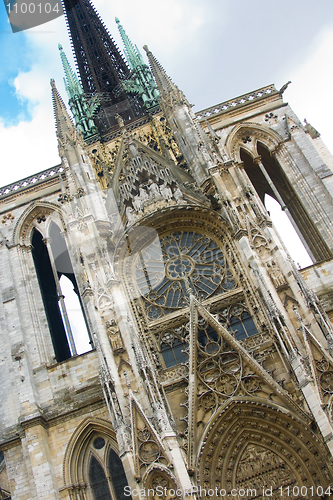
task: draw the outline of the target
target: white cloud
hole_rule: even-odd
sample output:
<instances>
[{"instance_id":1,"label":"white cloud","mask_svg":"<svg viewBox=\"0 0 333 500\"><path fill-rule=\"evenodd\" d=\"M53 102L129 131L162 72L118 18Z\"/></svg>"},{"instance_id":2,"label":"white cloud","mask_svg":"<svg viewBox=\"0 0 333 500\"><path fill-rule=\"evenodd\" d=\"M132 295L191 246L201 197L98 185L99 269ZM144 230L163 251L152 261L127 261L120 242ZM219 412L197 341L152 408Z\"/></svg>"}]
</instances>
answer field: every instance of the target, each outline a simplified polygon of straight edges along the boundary
<instances>
[{"instance_id":1,"label":"white cloud","mask_svg":"<svg viewBox=\"0 0 333 500\"><path fill-rule=\"evenodd\" d=\"M290 78L292 82L285 94L285 99L287 99L295 112L302 121L305 117L322 135L322 139L333 153L332 117L333 113L333 100L332 96L333 82L333 69L332 64L333 42L333 25L330 29L325 29L319 34L311 52L306 60L291 73Z\"/></svg>"},{"instance_id":2,"label":"white cloud","mask_svg":"<svg viewBox=\"0 0 333 500\"><path fill-rule=\"evenodd\" d=\"M64 45L69 49L65 24L63 18L59 18L51 22L27 32L27 43L34 56L35 62L30 71L19 73L15 79L14 84L18 99L27 100L32 117L32 121L21 121L15 126L6 127L0 118L0 150L1 182L2 186L13 182L60 163L57 148L54 117L51 97L50 78L56 78L56 82L65 101L66 97L62 80L62 69L57 47L58 41L64 40Z\"/></svg>"},{"instance_id":3,"label":"white cloud","mask_svg":"<svg viewBox=\"0 0 333 500\"><path fill-rule=\"evenodd\" d=\"M203 25L206 15L206 9L203 3L190 0L170 0L167 2L159 0L142 0L140 3L132 0L124 0L113 5L107 0L98 0L94 2L98 10L102 13L102 17L114 37L121 47L120 37L113 18L117 16L133 42L137 44L140 50L143 44L151 45L151 51L162 54L166 53L168 58L173 56L179 49L184 41L191 40L199 26Z\"/></svg>"}]
</instances>

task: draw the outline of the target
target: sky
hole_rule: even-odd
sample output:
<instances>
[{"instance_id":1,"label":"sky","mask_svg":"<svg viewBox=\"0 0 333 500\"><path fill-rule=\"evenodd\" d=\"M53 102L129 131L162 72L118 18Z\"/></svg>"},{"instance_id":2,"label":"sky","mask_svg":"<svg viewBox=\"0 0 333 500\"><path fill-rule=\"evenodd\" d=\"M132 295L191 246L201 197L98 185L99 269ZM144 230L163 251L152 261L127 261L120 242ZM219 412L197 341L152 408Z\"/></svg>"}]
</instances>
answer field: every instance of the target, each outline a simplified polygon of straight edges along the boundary
<instances>
[{"instance_id":1,"label":"sky","mask_svg":"<svg viewBox=\"0 0 333 500\"><path fill-rule=\"evenodd\" d=\"M272 83L279 88L288 81L293 81L283 96L302 120L305 118L319 131L328 147L333 151L333 137L331 133L331 122L333 114L333 4L332 0L250 0L139 0L92 0L119 47L123 48L115 21L116 15L131 39L140 49L146 43L154 54L197 111ZM8 23L5 5L0 3L0 37L1 55L0 78L0 142L1 186L61 163L58 156L49 80L53 77L65 103L67 99L62 80L63 74L57 43L62 44L70 61L74 67L64 16L43 25L13 34Z\"/></svg>"}]
</instances>

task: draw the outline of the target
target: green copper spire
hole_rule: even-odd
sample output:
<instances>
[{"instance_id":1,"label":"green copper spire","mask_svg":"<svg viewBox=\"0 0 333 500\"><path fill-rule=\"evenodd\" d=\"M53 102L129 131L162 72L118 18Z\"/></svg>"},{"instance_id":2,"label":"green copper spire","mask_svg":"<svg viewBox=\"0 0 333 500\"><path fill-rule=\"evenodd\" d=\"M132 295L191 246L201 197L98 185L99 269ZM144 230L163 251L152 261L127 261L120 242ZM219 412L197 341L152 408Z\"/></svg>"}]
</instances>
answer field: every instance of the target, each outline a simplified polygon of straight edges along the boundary
<instances>
[{"instance_id":1,"label":"green copper spire","mask_svg":"<svg viewBox=\"0 0 333 500\"><path fill-rule=\"evenodd\" d=\"M84 140L97 133L97 128L94 123L93 116L99 105L97 97L90 99L85 95L79 80L76 74L72 69L64 52L61 44L58 44L58 46L65 74L64 80L65 86L69 99L69 105L75 120L76 127L81 131Z\"/></svg>"},{"instance_id":2,"label":"green copper spire","mask_svg":"<svg viewBox=\"0 0 333 500\"><path fill-rule=\"evenodd\" d=\"M77 76L72 69L64 52L61 44L58 44L58 46L65 74L64 80L65 86L69 99L71 99L75 97L83 94L83 90Z\"/></svg>"},{"instance_id":3,"label":"green copper spire","mask_svg":"<svg viewBox=\"0 0 333 500\"><path fill-rule=\"evenodd\" d=\"M144 66L144 61L141 54L138 49L136 45L134 46L127 35L123 27L120 23L119 19L116 16L115 20L118 25L118 28L125 47L125 54L126 58L131 70L135 70L139 66Z\"/></svg>"},{"instance_id":4,"label":"green copper spire","mask_svg":"<svg viewBox=\"0 0 333 500\"><path fill-rule=\"evenodd\" d=\"M136 45L133 45L121 24L118 18L115 18L122 39L124 44L124 48L125 56L131 70L131 77L122 83L126 92L131 92L135 94L139 94L143 100L146 108L150 108L158 104L159 94L152 75L147 65L145 64L142 56Z\"/></svg>"}]
</instances>

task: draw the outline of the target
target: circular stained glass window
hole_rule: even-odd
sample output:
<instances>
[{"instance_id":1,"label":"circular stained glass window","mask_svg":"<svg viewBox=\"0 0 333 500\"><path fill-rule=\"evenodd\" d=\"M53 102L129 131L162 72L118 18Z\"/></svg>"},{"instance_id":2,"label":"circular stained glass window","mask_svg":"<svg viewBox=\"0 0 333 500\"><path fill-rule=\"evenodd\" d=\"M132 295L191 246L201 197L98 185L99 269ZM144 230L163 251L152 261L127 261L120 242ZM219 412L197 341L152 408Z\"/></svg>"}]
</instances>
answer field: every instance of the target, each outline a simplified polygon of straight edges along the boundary
<instances>
[{"instance_id":1,"label":"circular stained glass window","mask_svg":"<svg viewBox=\"0 0 333 500\"><path fill-rule=\"evenodd\" d=\"M136 266L136 281L141 294L144 299L147 314L149 319L154 320L176 309L186 306L189 290L199 299L205 299L216 293L220 293L235 288L235 283L229 270L221 249L216 242L208 236L191 231L182 231L163 236L156 240L143 251L139 255Z\"/></svg>"},{"instance_id":2,"label":"circular stained glass window","mask_svg":"<svg viewBox=\"0 0 333 500\"><path fill-rule=\"evenodd\" d=\"M98 437L94 440L93 445L95 449L101 449L105 446L105 442L104 438L100 437Z\"/></svg>"}]
</instances>

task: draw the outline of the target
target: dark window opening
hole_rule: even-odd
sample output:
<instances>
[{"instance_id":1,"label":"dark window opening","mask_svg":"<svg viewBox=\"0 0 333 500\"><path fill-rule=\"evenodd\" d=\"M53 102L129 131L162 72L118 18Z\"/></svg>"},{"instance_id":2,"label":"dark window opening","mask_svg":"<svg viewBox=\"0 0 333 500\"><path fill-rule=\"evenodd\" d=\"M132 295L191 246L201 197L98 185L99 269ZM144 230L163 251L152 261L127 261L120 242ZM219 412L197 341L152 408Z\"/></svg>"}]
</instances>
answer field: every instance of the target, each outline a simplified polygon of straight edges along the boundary
<instances>
[{"instance_id":1,"label":"dark window opening","mask_svg":"<svg viewBox=\"0 0 333 500\"><path fill-rule=\"evenodd\" d=\"M220 341L220 337L213 327L212 326L208 324L207 329L203 330L198 329L198 341L201 346L204 347L208 344L212 343L210 342L219 343Z\"/></svg>"},{"instance_id":2,"label":"dark window opening","mask_svg":"<svg viewBox=\"0 0 333 500\"><path fill-rule=\"evenodd\" d=\"M181 339L175 338L172 344L168 344L164 343L161 344L161 351L164 361L166 368L185 362L189 359L184 351L186 347L185 343L181 342Z\"/></svg>"},{"instance_id":3,"label":"dark window opening","mask_svg":"<svg viewBox=\"0 0 333 500\"><path fill-rule=\"evenodd\" d=\"M71 357L71 353L59 306L57 288L47 248L39 231L34 229L32 239L32 253L44 305L45 311L49 326L56 359L59 362Z\"/></svg>"},{"instance_id":4,"label":"dark window opening","mask_svg":"<svg viewBox=\"0 0 333 500\"><path fill-rule=\"evenodd\" d=\"M262 144L258 142L257 147L258 154L261 158L261 161L276 191L281 198L285 207L289 210L286 212L292 224L308 252L315 261L319 261L331 258L331 252L316 226L308 214L301 201L297 195L280 165L270 153L268 149ZM272 188L257 164L253 160L252 156L241 147L240 153L241 159L244 164L244 168L249 178L263 203L266 194L277 200Z\"/></svg>"},{"instance_id":5,"label":"dark window opening","mask_svg":"<svg viewBox=\"0 0 333 500\"><path fill-rule=\"evenodd\" d=\"M171 345L171 343L165 344L167 343L162 342L161 347L161 351L166 368L171 368L169 367L177 365L180 363L185 363L188 358L184 351L187 345L178 338L176 336L174 340Z\"/></svg>"},{"instance_id":6,"label":"dark window opening","mask_svg":"<svg viewBox=\"0 0 333 500\"><path fill-rule=\"evenodd\" d=\"M108 459L108 472L106 476L104 468L94 455L91 456L89 468L89 481L95 500L124 500L128 499L131 500L131 496L125 496L125 488L128 484L123 465L121 460L114 450L110 447Z\"/></svg>"},{"instance_id":7,"label":"dark window opening","mask_svg":"<svg viewBox=\"0 0 333 500\"><path fill-rule=\"evenodd\" d=\"M94 496L95 500L112 500L108 483L105 473L102 467L96 458L92 455L90 462L89 473L89 477L90 485L92 489Z\"/></svg>"},{"instance_id":8,"label":"dark window opening","mask_svg":"<svg viewBox=\"0 0 333 500\"><path fill-rule=\"evenodd\" d=\"M252 318L248 312L244 311L241 316L242 317L231 316L229 327L229 329L236 333L236 339L239 341L258 333L257 329Z\"/></svg>"},{"instance_id":9,"label":"dark window opening","mask_svg":"<svg viewBox=\"0 0 333 500\"><path fill-rule=\"evenodd\" d=\"M109 458L109 470L113 486L113 489L115 494L116 500L125 500L129 498L131 500L131 497L127 495L125 497L125 488L128 484L123 465L121 460L114 450L110 447Z\"/></svg>"},{"instance_id":10,"label":"dark window opening","mask_svg":"<svg viewBox=\"0 0 333 500\"><path fill-rule=\"evenodd\" d=\"M51 247L51 256L40 232L34 229L32 237L32 252L45 310L57 362L63 361L74 355L83 353L91 350L92 343L89 334L86 318L66 243L57 224L51 223L50 233Z\"/></svg>"}]
</instances>

